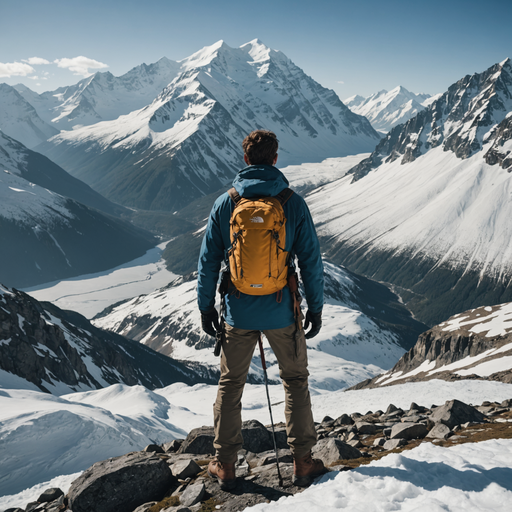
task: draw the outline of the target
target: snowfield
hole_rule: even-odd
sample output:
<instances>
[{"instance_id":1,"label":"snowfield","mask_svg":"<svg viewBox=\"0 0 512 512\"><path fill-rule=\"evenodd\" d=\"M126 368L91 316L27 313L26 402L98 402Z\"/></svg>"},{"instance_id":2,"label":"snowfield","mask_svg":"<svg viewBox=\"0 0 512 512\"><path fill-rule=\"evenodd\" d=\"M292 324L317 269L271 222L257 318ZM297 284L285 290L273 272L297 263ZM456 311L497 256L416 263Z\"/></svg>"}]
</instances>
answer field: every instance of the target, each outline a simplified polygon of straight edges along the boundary
<instances>
[{"instance_id":1,"label":"snowfield","mask_svg":"<svg viewBox=\"0 0 512 512\"><path fill-rule=\"evenodd\" d=\"M425 443L412 450L396 454L391 454L377 461L347 472L327 474L303 493L266 504L260 504L250 508L251 512L277 511L282 512L326 512L345 510L366 512L409 511L439 512L443 511L476 512L488 511L499 512L509 512L512 501L512 439L500 439L476 443L470 443L443 449L430 443Z\"/></svg>"},{"instance_id":2,"label":"snowfield","mask_svg":"<svg viewBox=\"0 0 512 512\"><path fill-rule=\"evenodd\" d=\"M147 251L145 255L132 261L107 271L89 274L28 288L23 290L38 300L51 302L60 308L76 311L88 318L92 317L114 303L145 293L149 293L167 284L177 277L176 275L166 269L165 263L160 257L168 242L163 242L154 248Z\"/></svg>"},{"instance_id":3,"label":"snowfield","mask_svg":"<svg viewBox=\"0 0 512 512\"><path fill-rule=\"evenodd\" d=\"M512 175L501 167L488 165L483 159L483 151L466 160L462 160L438 147L419 157L414 162L402 165L400 159L384 164L355 183L351 183L353 176L349 175L323 187L308 196L308 201L319 235L348 241L355 246L363 245L368 249L388 250L418 255L426 255L455 268L479 269L482 275L499 276L508 274L512 268L512 203L510 199L512 192Z\"/></svg>"}]
</instances>

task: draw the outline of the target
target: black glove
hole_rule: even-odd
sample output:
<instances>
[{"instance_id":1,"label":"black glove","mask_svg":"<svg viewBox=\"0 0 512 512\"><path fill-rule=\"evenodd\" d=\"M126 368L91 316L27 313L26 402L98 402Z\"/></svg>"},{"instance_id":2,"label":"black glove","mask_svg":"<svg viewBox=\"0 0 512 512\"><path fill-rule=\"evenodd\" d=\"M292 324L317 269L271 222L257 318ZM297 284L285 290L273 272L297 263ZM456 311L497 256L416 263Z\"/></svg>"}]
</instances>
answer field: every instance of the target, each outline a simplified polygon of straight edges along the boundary
<instances>
[{"instance_id":1,"label":"black glove","mask_svg":"<svg viewBox=\"0 0 512 512\"><path fill-rule=\"evenodd\" d=\"M321 328L322 324L322 312L314 313L308 310L305 319L304 330L306 330L311 323L311 329L305 334L305 338L308 339L315 337L319 332Z\"/></svg>"},{"instance_id":2,"label":"black glove","mask_svg":"<svg viewBox=\"0 0 512 512\"><path fill-rule=\"evenodd\" d=\"M218 311L214 308L207 312L201 311L201 326L204 331L211 336L216 337L217 331L221 330L218 318Z\"/></svg>"}]
</instances>

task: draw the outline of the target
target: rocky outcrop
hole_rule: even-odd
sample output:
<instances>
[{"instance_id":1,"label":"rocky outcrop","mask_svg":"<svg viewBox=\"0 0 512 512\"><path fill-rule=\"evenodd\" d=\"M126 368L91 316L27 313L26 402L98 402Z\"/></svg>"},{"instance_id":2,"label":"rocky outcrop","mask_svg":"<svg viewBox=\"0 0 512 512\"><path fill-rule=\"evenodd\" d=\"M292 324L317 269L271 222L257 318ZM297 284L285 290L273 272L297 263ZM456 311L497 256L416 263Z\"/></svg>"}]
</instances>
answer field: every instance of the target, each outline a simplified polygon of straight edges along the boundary
<instances>
[{"instance_id":1,"label":"rocky outcrop","mask_svg":"<svg viewBox=\"0 0 512 512\"><path fill-rule=\"evenodd\" d=\"M253 452L243 448L239 453L236 465L237 487L232 493L221 490L217 481L209 477L206 470L211 454L175 452L176 444L165 443L153 452L136 452L94 464L73 483L67 495L56 489L46 490L38 500L26 506L26 511L53 512L60 510L110 512L208 511L218 508L228 512L240 511L256 504L275 500L303 491L292 484L293 462L289 449L279 449L279 469L283 479L283 486L279 482L274 451ZM407 411L390 404L386 411L344 414L337 418L326 417L316 427L319 440L313 451L314 456L322 458L330 471L348 470L370 459L377 459L392 451L410 449L425 441L447 446L464 442L472 442L499 437L511 437L512 399L497 403L485 402L477 408L453 399L442 406L423 407L413 402ZM246 446L264 448L262 428L270 435L270 429L257 422L245 422L244 427L244 442ZM190 433L181 446L191 446L203 436L205 440L197 445L207 446L210 440L209 426ZM23 512L23 509L10 509L3 512ZM350 444L359 443L360 450ZM279 431L283 425L277 425Z\"/></svg>"},{"instance_id":2,"label":"rocky outcrop","mask_svg":"<svg viewBox=\"0 0 512 512\"><path fill-rule=\"evenodd\" d=\"M160 500L176 480L173 476L168 464L153 453L136 452L96 463L82 474L78 479L74 481L67 495L70 509L76 512L131 512L139 506L153 499Z\"/></svg>"},{"instance_id":3,"label":"rocky outcrop","mask_svg":"<svg viewBox=\"0 0 512 512\"><path fill-rule=\"evenodd\" d=\"M371 155L348 172L354 175L353 181L357 181L382 164L399 159L405 164L414 160L431 149L442 145L445 151L453 151L458 158L466 159L482 149L484 145L492 141L492 147L486 153L486 162L492 165L497 164L506 169L510 169L512 162L510 154L502 149L503 145L511 136L510 124L511 118L507 117L507 106L512 98L512 64L510 58L502 62L494 65L482 73L466 76L454 84L428 107L406 122L393 128L380 142Z\"/></svg>"},{"instance_id":4,"label":"rocky outcrop","mask_svg":"<svg viewBox=\"0 0 512 512\"><path fill-rule=\"evenodd\" d=\"M150 389L166 386L178 381L193 384L201 381L212 383L215 379L203 377L183 364L124 337L96 328L83 315L70 311L64 311L49 303L41 303L25 293L0 286L0 368L27 380L46 392L69 389L69 392L99 388L117 383L132 385L141 384Z\"/></svg>"},{"instance_id":5,"label":"rocky outcrop","mask_svg":"<svg viewBox=\"0 0 512 512\"><path fill-rule=\"evenodd\" d=\"M370 380L364 381L349 389L361 389L434 379L454 380L465 379L480 379L500 381L508 383L512 382L512 364L507 363L512 353L512 302L495 306L480 307L454 316L420 335L415 345L397 363L391 370Z\"/></svg>"}]
</instances>

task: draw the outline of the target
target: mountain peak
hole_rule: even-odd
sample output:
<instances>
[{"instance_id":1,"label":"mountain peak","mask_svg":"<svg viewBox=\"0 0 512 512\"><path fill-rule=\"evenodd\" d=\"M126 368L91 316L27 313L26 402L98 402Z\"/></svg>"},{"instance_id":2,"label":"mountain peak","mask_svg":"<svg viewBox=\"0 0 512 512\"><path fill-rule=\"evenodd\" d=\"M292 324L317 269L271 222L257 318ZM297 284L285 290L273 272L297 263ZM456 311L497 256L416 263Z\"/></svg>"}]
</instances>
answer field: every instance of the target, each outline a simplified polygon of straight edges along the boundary
<instances>
[{"instance_id":1,"label":"mountain peak","mask_svg":"<svg viewBox=\"0 0 512 512\"><path fill-rule=\"evenodd\" d=\"M218 55L220 51L232 51L232 48L227 45L222 39L211 45L203 47L202 49L188 57L177 62L181 65L182 70L186 71L190 69L209 65Z\"/></svg>"},{"instance_id":2,"label":"mountain peak","mask_svg":"<svg viewBox=\"0 0 512 512\"><path fill-rule=\"evenodd\" d=\"M260 62L268 60L272 51L271 49L258 39L255 39L241 46L240 45L240 49L246 52L251 57L254 62Z\"/></svg>"}]
</instances>

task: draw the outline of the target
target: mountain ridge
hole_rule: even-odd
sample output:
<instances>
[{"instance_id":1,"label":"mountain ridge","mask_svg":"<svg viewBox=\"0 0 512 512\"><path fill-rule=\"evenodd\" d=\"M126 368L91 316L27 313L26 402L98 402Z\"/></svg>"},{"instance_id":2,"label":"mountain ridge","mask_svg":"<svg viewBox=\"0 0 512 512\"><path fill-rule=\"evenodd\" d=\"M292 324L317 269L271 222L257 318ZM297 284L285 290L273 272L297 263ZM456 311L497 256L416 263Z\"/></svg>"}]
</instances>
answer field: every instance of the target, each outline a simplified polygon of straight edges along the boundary
<instances>
[{"instance_id":1,"label":"mountain ridge","mask_svg":"<svg viewBox=\"0 0 512 512\"><path fill-rule=\"evenodd\" d=\"M483 72L460 79L427 108L405 123L394 128L378 145L373 153L349 171L346 176L309 194L308 200L326 256L351 270L395 287L409 308L418 319L432 326L459 312L480 306L512 301L512 233L510 224L512 184L510 152L512 148L512 67L508 59Z\"/></svg>"},{"instance_id":2,"label":"mountain ridge","mask_svg":"<svg viewBox=\"0 0 512 512\"><path fill-rule=\"evenodd\" d=\"M365 98L358 95L347 98L344 102L352 111L367 118L375 129L382 133L386 133L396 126L405 122L425 108L425 104L429 103L432 97L428 94L416 94L409 91L404 86L398 86L390 91L382 90Z\"/></svg>"},{"instance_id":3,"label":"mountain ridge","mask_svg":"<svg viewBox=\"0 0 512 512\"><path fill-rule=\"evenodd\" d=\"M240 144L246 134L258 127L274 129L280 141L280 164L308 161L323 160L327 157L358 153L373 149L379 137L366 119L351 112L332 91L324 88L309 77L280 52L270 49L255 40L239 48L231 48L222 42L206 47L178 63L181 71L149 104L111 121L106 121L61 133L36 148L41 152L112 200L136 208L173 211L183 207L199 195L208 194L226 185L243 165Z\"/></svg>"}]
</instances>

